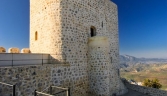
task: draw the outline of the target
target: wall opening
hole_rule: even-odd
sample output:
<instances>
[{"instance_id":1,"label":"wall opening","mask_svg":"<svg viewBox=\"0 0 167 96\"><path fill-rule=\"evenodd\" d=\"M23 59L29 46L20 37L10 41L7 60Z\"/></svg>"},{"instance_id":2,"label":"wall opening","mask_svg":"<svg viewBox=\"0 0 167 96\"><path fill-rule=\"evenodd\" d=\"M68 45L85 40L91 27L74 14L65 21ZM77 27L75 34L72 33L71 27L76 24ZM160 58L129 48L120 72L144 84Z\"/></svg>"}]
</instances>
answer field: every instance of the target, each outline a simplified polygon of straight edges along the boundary
<instances>
[{"instance_id":1,"label":"wall opening","mask_svg":"<svg viewBox=\"0 0 167 96\"><path fill-rule=\"evenodd\" d=\"M92 27L91 25L90 32L91 37L96 36L96 29L93 25Z\"/></svg>"},{"instance_id":2,"label":"wall opening","mask_svg":"<svg viewBox=\"0 0 167 96\"><path fill-rule=\"evenodd\" d=\"M38 40L38 32L36 30L35 35L35 40Z\"/></svg>"}]
</instances>

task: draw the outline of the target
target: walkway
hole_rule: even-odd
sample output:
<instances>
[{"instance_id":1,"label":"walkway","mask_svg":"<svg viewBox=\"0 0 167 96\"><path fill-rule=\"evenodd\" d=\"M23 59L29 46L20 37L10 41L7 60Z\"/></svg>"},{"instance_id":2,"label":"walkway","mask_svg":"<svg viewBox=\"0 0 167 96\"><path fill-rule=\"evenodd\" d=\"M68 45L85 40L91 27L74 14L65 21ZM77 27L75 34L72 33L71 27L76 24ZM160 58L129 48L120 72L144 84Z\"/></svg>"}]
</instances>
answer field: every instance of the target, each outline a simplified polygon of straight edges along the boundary
<instances>
[{"instance_id":1,"label":"walkway","mask_svg":"<svg viewBox=\"0 0 167 96\"><path fill-rule=\"evenodd\" d=\"M119 95L122 96L148 96L150 95L146 95L142 93L129 89L127 90L129 90L128 93L127 93L123 95Z\"/></svg>"}]
</instances>

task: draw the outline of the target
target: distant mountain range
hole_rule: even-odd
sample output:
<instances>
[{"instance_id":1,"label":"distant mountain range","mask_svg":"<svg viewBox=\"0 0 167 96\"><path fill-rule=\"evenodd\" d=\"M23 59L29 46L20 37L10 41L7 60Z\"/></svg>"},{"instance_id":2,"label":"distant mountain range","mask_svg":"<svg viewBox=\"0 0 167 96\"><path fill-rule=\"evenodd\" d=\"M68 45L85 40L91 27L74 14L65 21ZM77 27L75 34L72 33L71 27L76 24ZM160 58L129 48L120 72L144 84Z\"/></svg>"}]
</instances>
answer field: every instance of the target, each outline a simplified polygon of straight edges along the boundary
<instances>
[{"instance_id":1,"label":"distant mountain range","mask_svg":"<svg viewBox=\"0 0 167 96\"><path fill-rule=\"evenodd\" d=\"M121 67L127 67L132 65L141 64L162 64L167 63L167 59L159 58L137 58L133 56L127 55L120 55L120 63Z\"/></svg>"}]
</instances>

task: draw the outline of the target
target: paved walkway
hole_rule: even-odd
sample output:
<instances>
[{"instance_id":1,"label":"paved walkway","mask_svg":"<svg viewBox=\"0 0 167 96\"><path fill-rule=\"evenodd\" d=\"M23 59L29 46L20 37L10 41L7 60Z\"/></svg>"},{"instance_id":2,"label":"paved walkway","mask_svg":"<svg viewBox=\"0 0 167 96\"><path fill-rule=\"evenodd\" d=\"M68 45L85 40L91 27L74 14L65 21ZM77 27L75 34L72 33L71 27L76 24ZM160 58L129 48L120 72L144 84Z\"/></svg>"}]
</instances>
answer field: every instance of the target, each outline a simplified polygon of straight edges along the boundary
<instances>
[{"instance_id":1,"label":"paved walkway","mask_svg":"<svg viewBox=\"0 0 167 96\"><path fill-rule=\"evenodd\" d=\"M150 95L146 95L142 93L129 89L128 88L128 93L127 93L123 95L119 95L122 96L148 96Z\"/></svg>"}]
</instances>

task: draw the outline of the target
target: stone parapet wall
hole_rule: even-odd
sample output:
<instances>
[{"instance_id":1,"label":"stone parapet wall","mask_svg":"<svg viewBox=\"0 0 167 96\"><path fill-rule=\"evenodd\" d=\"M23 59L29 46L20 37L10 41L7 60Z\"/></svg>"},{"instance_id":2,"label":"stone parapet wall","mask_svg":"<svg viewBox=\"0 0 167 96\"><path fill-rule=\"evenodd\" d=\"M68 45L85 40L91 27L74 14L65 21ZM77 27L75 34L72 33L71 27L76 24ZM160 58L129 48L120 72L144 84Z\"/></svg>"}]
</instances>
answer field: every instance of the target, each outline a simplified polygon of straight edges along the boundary
<instances>
[{"instance_id":1,"label":"stone parapet wall","mask_svg":"<svg viewBox=\"0 0 167 96\"><path fill-rule=\"evenodd\" d=\"M161 90L155 88L151 88L137 85L131 84L126 81L125 80L125 84L127 88L134 90L138 92L139 92L152 96L167 96L167 91Z\"/></svg>"},{"instance_id":2,"label":"stone parapet wall","mask_svg":"<svg viewBox=\"0 0 167 96\"><path fill-rule=\"evenodd\" d=\"M20 53L20 49L15 47L16 48L10 48L8 49L8 53ZM31 53L30 49L28 48L23 48L21 51L21 53ZM6 53L6 49L5 48L0 46L0 53Z\"/></svg>"},{"instance_id":3,"label":"stone parapet wall","mask_svg":"<svg viewBox=\"0 0 167 96\"><path fill-rule=\"evenodd\" d=\"M76 80L78 81L73 80L71 70L73 70L71 66L68 64L48 64L43 66L39 65L29 66L11 67L6 67L0 68L0 82L2 82L12 84L16 84L16 96L34 96L34 93L35 89L39 91L42 91L51 85L65 87L70 87L72 96L86 96L88 87L88 81L87 77L80 77ZM12 88L7 87L0 85L0 96L11 96L12 94ZM53 89L53 92L56 92L55 89ZM48 92L48 90L44 91L47 92ZM77 73L76 74L77 76Z\"/></svg>"}]
</instances>

